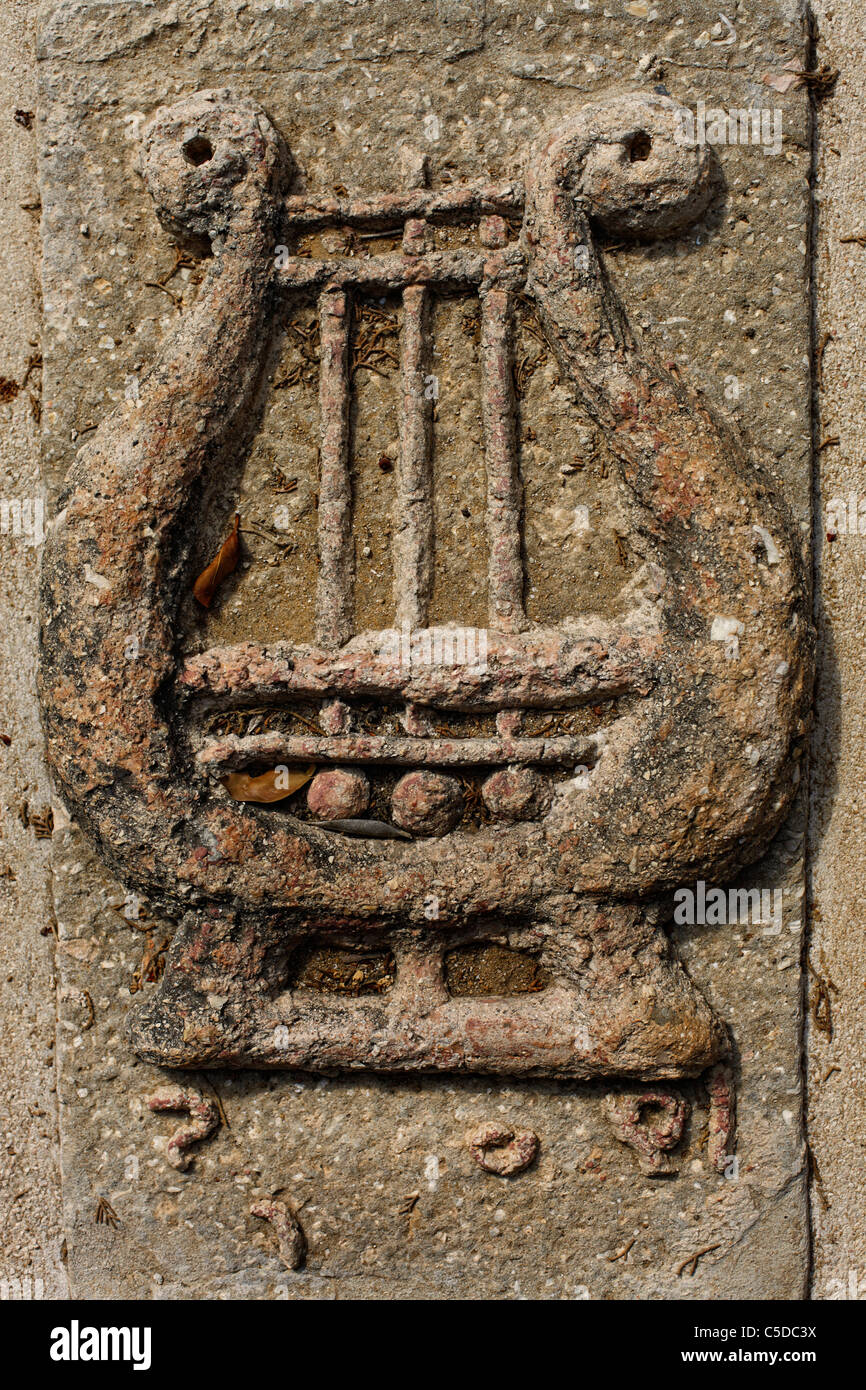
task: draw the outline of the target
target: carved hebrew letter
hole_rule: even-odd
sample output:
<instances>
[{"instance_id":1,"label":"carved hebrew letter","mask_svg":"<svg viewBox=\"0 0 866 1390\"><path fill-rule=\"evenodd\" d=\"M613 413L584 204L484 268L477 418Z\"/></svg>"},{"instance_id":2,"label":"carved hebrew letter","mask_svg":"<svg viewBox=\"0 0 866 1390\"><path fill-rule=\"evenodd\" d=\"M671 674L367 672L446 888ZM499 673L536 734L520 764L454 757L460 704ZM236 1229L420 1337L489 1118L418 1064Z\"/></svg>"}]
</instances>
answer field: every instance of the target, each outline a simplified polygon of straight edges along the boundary
<instances>
[{"instance_id":1,"label":"carved hebrew letter","mask_svg":"<svg viewBox=\"0 0 866 1390\"><path fill-rule=\"evenodd\" d=\"M797 781L793 754L811 694L810 635L802 557L783 502L732 432L688 386L646 355L605 273L596 237L660 239L703 213L713 193L709 149L681 142L680 108L670 98L637 93L582 107L528 150L523 181L422 186L378 196L289 194L292 159L258 105L218 90L158 111L143 135L143 170L158 218L168 229L211 245L201 289L130 401L115 411L81 447L44 551L42 696L53 771L73 814L123 880L180 919L164 977L131 1018L132 1043L141 1057L164 1065L459 1070L544 1076L661 1079L696 1075L727 1055L727 1031L673 957L660 923L665 894L681 882L723 875L758 857L786 815ZM192 587L191 539L206 477L236 461L278 305L301 295L316 300L319 338L320 455L315 640L224 645L184 658L176 643L179 604ZM515 312L528 301L570 387L574 427L588 418L603 432L629 512L640 566L616 621L576 611L556 623L533 620L525 603L522 449L514 384ZM430 622L436 556L431 303L443 289L477 304L488 567L486 628ZM393 523L393 625L357 631L351 485L352 316L360 296L395 295L401 302L399 436ZM232 799L226 777L315 765L310 786L272 806ZM213 715L269 708L269 728L215 733ZM519 985L470 989L482 956ZM594 728L571 718L603 705L614 717ZM331 968L341 952L352 968L348 978ZM332 229L341 229L344 251L329 251ZM484 815L464 814L473 796Z\"/></svg>"}]
</instances>

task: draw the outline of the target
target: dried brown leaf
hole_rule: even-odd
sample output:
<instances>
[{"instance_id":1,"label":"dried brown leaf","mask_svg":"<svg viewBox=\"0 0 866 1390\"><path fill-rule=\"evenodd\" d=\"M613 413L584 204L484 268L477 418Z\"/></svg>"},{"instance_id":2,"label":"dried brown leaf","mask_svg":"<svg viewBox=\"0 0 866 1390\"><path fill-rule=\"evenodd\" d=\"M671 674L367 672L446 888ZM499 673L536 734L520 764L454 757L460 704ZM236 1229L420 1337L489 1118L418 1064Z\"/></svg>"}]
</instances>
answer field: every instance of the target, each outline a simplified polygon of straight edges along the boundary
<instances>
[{"instance_id":1,"label":"dried brown leaf","mask_svg":"<svg viewBox=\"0 0 866 1390\"><path fill-rule=\"evenodd\" d=\"M315 772L315 764L304 768L294 768L278 767L255 777L245 773L231 773L222 781L232 799L243 802L272 803L288 797L311 779Z\"/></svg>"},{"instance_id":2,"label":"dried brown leaf","mask_svg":"<svg viewBox=\"0 0 866 1390\"><path fill-rule=\"evenodd\" d=\"M222 545L217 555L196 580L193 590L194 597L204 608L209 608L221 582L236 569L240 558L240 541L239 536L240 516L236 513L233 529Z\"/></svg>"}]
</instances>

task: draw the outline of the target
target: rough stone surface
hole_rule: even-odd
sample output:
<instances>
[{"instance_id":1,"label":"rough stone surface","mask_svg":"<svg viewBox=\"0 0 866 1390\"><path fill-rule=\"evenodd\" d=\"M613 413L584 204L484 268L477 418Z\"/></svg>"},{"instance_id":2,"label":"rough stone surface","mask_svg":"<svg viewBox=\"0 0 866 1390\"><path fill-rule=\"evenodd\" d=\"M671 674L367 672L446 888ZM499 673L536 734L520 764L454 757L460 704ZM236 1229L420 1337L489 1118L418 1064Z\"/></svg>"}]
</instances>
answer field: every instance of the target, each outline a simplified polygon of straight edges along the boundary
<instances>
[{"instance_id":1,"label":"rough stone surface","mask_svg":"<svg viewBox=\"0 0 866 1390\"><path fill-rule=\"evenodd\" d=\"M334 769L318 773L312 780L307 793L308 808L316 818L327 819L349 818L360 815L368 808L370 796L369 782L365 775L357 770Z\"/></svg>"},{"instance_id":2,"label":"rough stone surface","mask_svg":"<svg viewBox=\"0 0 866 1390\"><path fill-rule=\"evenodd\" d=\"M420 835L443 835L452 830L458 819L461 797L461 786L455 779L427 772L414 772L408 774L397 783L392 794L392 814L397 824Z\"/></svg>"},{"instance_id":3,"label":"rough stone surface","mask_svg":"<svg viewBox=\"0 0 866 1390\"><path fill-rule=\"evenodd\" d=\"M539 1154L539 1138L533 1131L528 1129L514 1130L493 1122L487 1122L471 1133L467 1141L469 1150L478 1165L486 1171L502 1176L510 1176L527 1169Z\"/></svg>"},{"instance_id":4,"label":"rough stone surface","mask_svg":"<svg viewBox=\"0 0 866 1390\"><path fill-rule=\"evenodd\" d=\"M170 1137L166 1149L167 1160L174 1167L185 1172L192 1162L193 1154L189 1152L191 1145L209 1136L216 1128L219 1122L219 1112L213 1101L206 1099L196 1091L182 1086L166 1086L147 1099L148 1108L155 1113L167 1111L184 1111L189 1113L190 1123L182 1126Z\"/></svg>"},{"instance_id":5,"label":"rough stone surface","mask_svg":"<svg viewBox=\"0 0 866 1390\"><path fill-rule=\"evenodd\" d=\"M306 1253L306 1239L299 1221L283 1202L271 1200L252 1203L250 1209L250 1214L261 1218L271 1223L277 1238L280 1259L287 1268L292 1271L302 1267Z\"/></svg>"},{"instance_id":6,"label":"rough stone surface","mask_svg":"<svg viewBox=\"0 0 866 1390\"><path fill-rule=\"evenodd\" d=\"M524 188L481 185L337 202L288 194L295 164L281 136L257 103L219 87L159 108L141 130L142 170L157 218L175 235L209 241L212 253L195 305L180 321L133 393L83 444L67 476L43 555L42 700L51 762L67 803L112 865L183 921L159 995L138 1014L133 1029L139 1055L171 1065L249 1063L452 1068L586 1075L694 1074L725 1054L725 1036L655 931L659 893L692 875L723 874L757 857L784 819L797 786L813 675L803 543L771 477L699 394L644 351L600 263L599 236L669 236L704 217L718 183L709 146L681 138L686 111L665 94L632 92L583 104L548 126L524 152ZM358 622L352 590L349 325L363 290L403 289L403 360L418 358L420 328L405 321L407 296L423 285L478 290L488 505L489 619L494 634L529 630L529 640L504 648L519 680L509 688L494 650L479 679L465 652L433 655L427 700L433 710L566 708L613 693L607 675L557 679L542 704L535 688L535 652L576 638L607 671L634 652L643 672L612 687L631 704L614 710L590 777L561 782L549 812L533 826L458 833L460 786L431 771L408 773L392 792L393 817L420 840L330 843L291 816L271 826L197 780L170 727L178 616L190 548L189 507L211 458L233 456L263 367L262 338L272 310L275 266L293 292L319 288L320 478L315 647L285 647L267 697L281 705L305 666L328 669L338 697L368 692L381 634L354 632L355 673L333 671ZM534 304L541 333L583 410L604 429L623 494L641 517L631 606L617 625L575 611L550 633L522 611L523 581L511 320L520 295ZM311 930L311 915L392 930L402 943L391 1008L368 1005L362 1029L299 999L280 1004L279 958L295 932ZM534 927L559 978L535 1007L449 1005L440 980L441 947L419 935L434 879L439 881L440 930L495 913ZM476 218L487 255L429 250L404 237L403 257L273 257L278 232L343 222L376 229L417 211L447 233L455 213ZM414 581L420 622L429 619L426 587L416 574L433 537L424 531L394 558L401 589ZM373 760L430 763L439 753L421 734L393 750L388 736L377 741ZM503 247L487 221L491 207L522 216L519 239ZM318 758L346 760L345 740L323 740ZM580 974L593 952L606 963L592 968L592 991L580 989ZM418 526L414 483L407 494L406 526ZM640 912L597 899L645 900ZM410 1008L419 973L428 986ZM278 1027L291 1045L268 1045ZM665 1024L654 1001L666 994Z\"/></svg>"},{"instance_id":7,"label":"rough stone surface","mask_svg":"<svg viewBox=\"0 0 866 1390\"><path fill-rule=\"evenodd\" d=\"M549 782L533 768L510 768L492 774L483 784L482 793L485 803L492 814L508 821L513 821L534 819L548 808L552 794Z\"/></svg>"},{"instance_id":8,"label":"rough stone surface","mask_svg":"<svg viewBox=\"0 0 866 1390\"><path fill-rule=\"evenodd\" d=\"M344 50L346 16L318 10L309 35L262 11L242 38L214 6L149 8L49 6L43 28L49 479L58 480L86 430L64 521L51 535L54 582L46 670L68 672L69 690L46 683L55 762L76 814L129 884L120 891L58 813L57 900L65 985L63 1088L67 1217L76 1287L90 1295L318 1297L338 1279L346 1295L584 1297L799 1296L805 1275L804 1174L799 1112L797 944L801 812L743 881L787 894L780 938L752 923L672 932L682 969L663 944L672 888L706 874L728 885L780 826L796 782L792 752L808 684L801 539L808 507L803 256L795 239L760 257L781 216L804 233L809 110L801 92L783 99L787 142L782 160L735 146L717 152L728 190L714 202L700 166L682 183L682 155L657 131L674 160L668 188L636 160L611 168L596 99L639 89L647 120L664 120L660 81L681 101L744 105L765 72L805 50L793 11L738 15L741 48L707 48L702 14L607 18L553 15L538 29L516 5L496 33L470 8L439 6L436 22L365 8ZM220 383L230 366L241 406L243 341L260 341L259 220L275 147L252 107L226 132L225 183L200 214L217 217L215 266L179 266L168 295L154 288L174 256L133 173L137 133L155 108L245 70L244 88L285 135L309 200L332 198L353 157L349 203L390 185L394 148L431 139L431 190L480 179L518 180L522 151L539 152L526 186L528 284L550 352L529 372L522 344L515 365L526 454L527 628L565 629L585 695L611 670L614 719L557 711L557 736L590 737L597 755L585 808L564 780L543 825L462 828L431 847L317 845L310 829L237 814L197 771L178 784L168 763L176 726L164 733L153 693L174 677L179 634L187 669L258 670L267 695L292 657L322 638L314 604L315 484L302 461L318 447L302 360L272 358L275 391L256 386L260 427L241 473L215 468L189 556L170 520L203 452L232 434ZM562 978L594 956L600 1023L627 970L651 980L684 1029L680 1056L662 1061L668 1028L637 1038L630 1004L606 1075L668 1076L690 1109L677 1176L652 1193L604 1118L604 1087L573 1081L488 1078L211 1076L231 1120L178 1180L146 1104L161 1074L132 1058L121 1030L129 992L145 988L144 1018L158 1019L178 967L199 971L214 1028L258 1065L307 1065L318 1045L293 1034L294 1016L260 1013L273 1035L248 1034L250 992L280 985L279 958L310 932L299 902L372 950L381 949L381 889L394 880L401 898L386 914L389 947L402 959L401 1005L420 1011L428 1060L456 1011L436 994L421 933L444 929L547 955ZM405 460L430 428L440 449L456 434L474 454L483 435L500 471L491 502L456 455L429 499L434 532L454 534L454 554L429 578L429 621L479 626L490 615L472 606L482 573L503 625L515 623L508 436L491 433L490 401L476 415L478 360L499 374L506 311L494 294L478 336L437 303L439 402L402 446ZM380 374L360 370L355 433L371 459L355 480L355 631L389 627L384 480L413 481L377 462L398 453ZM249 536L250 555L206 620L188 609L181 580L210 559L235 509L254 522L272 507L276 537L287 511L293 550ZM492 1106L541 1135L540 1160L492 1201L462 1139ZM307 1266L286 1283L247 1199L266 1201L289 1179L313 1193ZM740 1175L729 1181L705 1160L713 1096L698 1074L726 1050L728 1029L736 1044ZM185 352L205 362L165 475L156 467L160 399ZM441 83L415 94L406 57L394 52L363 76L393 24L416 51L446 56ZM579 166L589 198L610 194L606 228L558 220L558 184ZM476 710L465 696L445 704L435 737L492 739L496 698ZM246 896L296 914L280 938L257 906L237 922L212 910L243 865ZM215 293L239 320L231 365L199 336ZM641 186L662 241L616 246L632 229L629 190ZM153 459L144 508L127 494L134 423ZM74 732L109 702L112 670L127 684L85 761ZM174 166L195 191L195 175L155 155L156 200L172 223L185 208L161 191ZM102 697L75 684L75 656L85 651L110 678ZM149 982L186 901L160 1006ZM547 862L559 886L539 935L532 921ZM734 377L746 447L718 420ZM337 1015L324 1001L307 1007L305 1027L325 1041ZM543 467L569 438L582 440L574 474ZM231 184L237 140L264 177ZM508 115L465 125L495 87ZM147 840L163 848L172 816L190 827L158 863ZM121 841L115 777L122 764L130 815ZM299 432L292 461L278 451L284 414ZM419 534L401 552L426 590ZM195 957L202 909L213 924L209 958ZM97 1192L119 1212L117 1227L92 1220ZM376 999L348 1004L377 1038ZM475 275L472 252L449 246L454 273ZM474 526L487 513L498 548L487 557ZM254 254L231 261L235 228L253 237ZM523 1016L558 1022L542 991ZM484 257L514 255L492 224ZM599 1048L582 1044L588 1070L562 1074L599 1076ZM120 640L133 635L144 660L131 671ZM583 633L566 632L574 610L597 614ZM219 1061L203 1034L192 1042L198 1061ZM251 703L230 677L231 716ZM576 508L592 506L593 526L571 530ZM635 1228L642 1233L626 1259L609 1260ZM354 638L362 672L382 660ZM719 1248L689 1272L689 1256L717 1239ZM351 885L353 918L347 923L340 885ZM323 353L341 341L321 320ZM676 231L669 209L699 220ZM591 901L612 892L641 906ZM644 44L663 56L635 66ZM346 524L334 493L333 532ZM173 139L170 116L151 128ZM123 399L114 422L90 432Z\"/></svg>"},{"instance_id":9,"label":"rough stone surface","mask_svg":"<svg viewBox=\"0 0 866 1390\"><path fill-rule=\"evenodd\" d=\"M678 1165L670 1153L680 1142L688 1113L687 1103L680 1097L665 1089L655 1088L636 1093L620 1093L607 1098L607 1113L617 1138L637 1152L641 1171L649 1176L661 1175L676 1172ZM658 1117L650 1121L645 1117L653 1111Z\"/></svg>"},{"instance_id":10,"label":"rough stone surface","mask_svg":"<svg viewBox=\"0 0 866 1390\"><path fill-rule=\"evenodd\" d=\"M866 766L866 669L864 663L866 536L849 528L834 542L828 541L830 504L861 507L864 495L863 421L866 416L866 300L862 292L865 250L856 242L843 240L864 232L863 153L866 132L866 51L862 5L817 2L814 7L820 29L819 58L840 73L833 95L819 106L816 135L815 245L816 351L821 345L821 371L816 373L816 444L837 436L840 442L816 453L815 528L819 668L810 793L811 910L808 987L809 1135L814 1164L812 1207L814 1242L813 1297L862 1300L866 1294L866 1173L863 1162L863 1138L866 1133L866 952L863 930L863 884L866 874L863 789Z\"/></svg>"},{"instance_id":11,"label":"rough stone surface","mask_svg":"<svg viewBox=\"0 0 866 1390\"><path fill-rule=\"evenodd\" d=\"M49 838L37 838L37 829L21 811L25 802L37 817L51 807L52 793L44 757L36 694L39 547L29 537L0 532L0 692L2 742L0 749L0 1028L4 1042L0 1062L0 1232L0 1298L68 1296L60 1186L55 1058L55 960ZM0 404L0 499L41 500L38 418L42 371L27 366L40 351L39 230L35 118L27 127L13 118L36 113L34 6L14 0L0 8L0 154L4 175L0 222L3 274L0 278L0 376L22 388Z\"/></svg>"}]
</instances>

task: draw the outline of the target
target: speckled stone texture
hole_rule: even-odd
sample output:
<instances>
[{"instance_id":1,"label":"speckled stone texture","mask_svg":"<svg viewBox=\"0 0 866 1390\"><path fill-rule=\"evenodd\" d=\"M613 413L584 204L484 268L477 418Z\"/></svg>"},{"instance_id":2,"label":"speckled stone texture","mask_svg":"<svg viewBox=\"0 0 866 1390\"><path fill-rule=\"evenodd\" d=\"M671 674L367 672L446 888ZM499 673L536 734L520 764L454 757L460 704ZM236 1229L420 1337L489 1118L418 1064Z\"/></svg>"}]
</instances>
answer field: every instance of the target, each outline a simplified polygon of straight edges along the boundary
<instances>
[{"instance_id":1,"label":"speckled stone texture","mask_svg":"<svg viewBox=\"0 0 866 1390\"><path fill-rule=\"evenodd\" d=\"M49 808L53 794L45 762L35 686L38 634L38 548L27 537L1 534L0 598L3 620L0 660L4 738L0 752L0 796L4 808L0 852L0 1018L4 1042L0 1071L0 1128L4 1140L0 1173L0 1277L10 1298L14 1288L50 1298L67 1297L60 1181L54 1056L55 1014L51 889L51 842L23 820L19 810L25 800L37 814ZM38 272L40 254L35 119L28 129L26 112L36 113L34 13L25 0L16 0L0 9L0 107L4 113L0 141L5 193L1 209L3 273L0 299L0 374L21 386L31 358L38 353L41 311ZM40 498L38 403L40 374L32 370L25 386L0 406L0 498ZM23 112L25 124L13 117Z\"/></svg>"},{"instance_id":2,"label":"speckled stone texture","mask_svg":"<svg viewBox=\"0 0 866 1390\"><path fill-rule=\"evenodd\" d=\"M864 664L866 537L849 531L830 542L829 512L835 499L862 503L866 389L866 303L861 293L864 247L851 239L863 226L863 167L866 78L863 7L820 2L814 6L820 29L819 59L840 74L831 97L820 105L816 132L815 245L816 348L823 344L820 373L816 372L816 442L837 436L840 444L822 449L817 456L815 500L816 575L820 673L816 689L816 719L810 800L811 892L809 1018L808 1126L815 1173L812 1192L813 1238L813 1298L862 1300L866 1291L866 1174L862 1160L866 1113L866 947L862 930L866 843L862 800L866 695Z\"/></svg>"},{"instance_id":3,"label":"speckled stone texture","mask_svg":"<svg viewBox=\"0 0 866 1390\"><path fill-rule=\"evenodd\" d=\"M107 879L77 827L57 821L55 882L64 996L61 1118L71 1275L84 1296L327 1297L333 1289L363 1297L801 1297L807 1268L799 1060L800 813L776 835L795 791L808 697L808 309L804 284L809 118L802 92L779 97L761 79L806 51L796 7L738 12L736 45L704 29L704 14L636 3L611 14L452 5L305 7L302 19L265 5L240 26L220 5L48 5L42 23L42 178L45 230L47 478L65 514L47 546L44 704L56 771L72 810L126 885ZM466 785L466 819L451 836L358 848L296 820L241 814L208 779L257 738L300 758L305 730L254 727L282 670L302 701L345 694L345 673L321 667L313 689L309 651L404 620L389 558L392 492L416 488L427 439L432 440L432 491L394 550L429 623L500 626L499 653L473 688L444 699L444 726L428 732L451 747L464 733L511 762L516 730L495 723L504 676L533 631L566 633L531 669L541 683L568 662L584 696L603 695L582 724L526 725L526 738L584 740L550 756L589 777L590 791L561 782L536 821L491 826L478 783ZM421 162L397 159L400 149L426 154L428 190L447 202L464 181L525 186L526 304L492 285L479 323L460 301L376 298L350 331L336 297L327 314L273 309L263 270L280 231L277 176L306 204L335 197L351 221L358 199L419 185ZM486 1069L477 1033L446 1042L446 1020L475 1018L481 1003L438 1000L419 934L452 928L455 941L474 940L535 952L572 979L588 1029L573 1065L494 1041ZM654 169L636 144L622 183L609 155L633 130L630 101L662 113L683 104L779 106L784 119L783 151L721 145L674 218L679 174L633 210ZM408 1022L377 1051L377 999L321 1000L302 1017L272 1007L288 949L323 921L381 951L382 887L396 884L384 918ZM226 87L231 136L262 171L252 180L225 163L227 188L189 214L159 140L200 138L183 100ZM177 1122L155 1118L147 1101L169 1077L135 1059L125 1029L130 994L143 991L135 1039L143 1055L218 1068L188 1079L203 1094L215 1087L224 1120L180 1175L165 1149ZM683 1131L668 1178L650 1178L610 1125L611 1096L665 1076L680 1094ZM758 922L676 928L665 946L674 889L699 879L783 892L782 930ZM386 742L415 736L430 672L391 667L384 685L411 701L404 730L381 727L381 708L347 736L365 767L408 762ZM479 1170L464 1136L491 1121L540 1136L538 1160L508 1179ZM237 510L249 528L243 563L207 616L194 610L189 581L212 558ZM704 1070L729 1050L737 1084L738 1145L726 1176L709 1157L721 1103ZM339 1064L404 1065L411 1032L420 1060L493 1072L488 1078L333 1076ZM183 731L221 681L242 697L216 709L247 719L200 742ZM275 1224L252 1211L272 1202L300 1221L308 1247L304 1269L286 1270ZM518 444L524 492L525 614L515 613L512 463ZM352 361L354 399L336 433L318 435L317 402ZM436 409L400 425L393 387L432 376ZM365 697L382 698L382 658L355 636L348 649ZM592 232L558 220L558 187L578 170ZM408 252L474 275L471 249L458 241L428 254L407 222ZM544 990L500 1006L505 1018L562 1020ZM501 226L482 233L488 276L517 263ZM183 214L188 231L217 237L210 263L193 247L177 258L169 231ZM348 566L338 465L352 450L353 542ZM510 315L520 324L513 371L497 377ZM128 487L138 422L148 462L134 497ZM376 349L403 332L400 374ZM313 231L297 261L336 255ZM387 768L373 778L374 815L391 795ZM512 438L493 427L512 401L520 405ZM608 1080L510 1080L501 1070ZM168 747L199 763L191 775L167 766ZM246 1077L220 1070L221 1060L266 1068ZM433 526L436 564L428 575L423 527ZM642 976L652 980L653 1010L637 1008ZM500 381L495 421L480 378ZM590 632L568 630L573 613L593 614ZM322 1079L267 1068L324 1066ZM179 921L163 985L152 984ZM119 1222L94 1221L101 1195ZM552 701L511 700L547 715ZM489 559L475 522L488 516ZM366 254L343 240L337 260Z\"/></svg>"}]
</instances>

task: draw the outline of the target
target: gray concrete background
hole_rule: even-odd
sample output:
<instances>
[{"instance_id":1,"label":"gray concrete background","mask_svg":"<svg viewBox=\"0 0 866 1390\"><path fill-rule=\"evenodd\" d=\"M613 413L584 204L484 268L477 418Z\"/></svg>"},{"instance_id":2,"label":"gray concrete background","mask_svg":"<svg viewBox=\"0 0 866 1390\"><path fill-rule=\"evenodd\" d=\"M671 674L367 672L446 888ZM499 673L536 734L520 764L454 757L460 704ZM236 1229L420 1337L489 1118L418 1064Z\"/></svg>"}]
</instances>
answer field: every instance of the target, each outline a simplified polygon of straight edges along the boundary
<instances>
[{"instance_id":1,"label":"gray concrete background","mask_svg":"<svg viewBox=\"0 0 866 1390\"><path fill-rule=\"evenodd\" d=\"M23 801L37 811L50 802L50 789L41 753L41 737L35 693L38 551L18 538L3 547L0 569L0 729L11 741L0 749L0 796L4 813L0 825L0 1013L2 1017L2 1058L0 1062L0 1123L3 1137L0 1164L0 1279L40 1279L45 1296L66 1296L60 1200L54 1059L55 1031L54 962L48 840L38 840L19 815ZM38 346L40 328L39 217L34 130L15 122L14 112L35 110L34 31L36 6L25 0L8 0L0 9L0 163L4 172L0 222L3 271L0 281L0 376L20 383ZM38 426L30 394L38 401L39 371L33 370L27 388L4 407L0 441L1 496L39 497Z\"/></svg>"},{"instance_id":2,"label":"gray concrete background","mask_svg":"<svg viewBox=\"0 0 866 1390\"><path fill-rule=\"evenodd\" d=\"M809 1037L810 1141L820 1180L814 1188L814 1297L850 1297L866 1289L866 1233L862 1219L864 1123L861 1042L866 1004L866 959L859 931L862 836L858 839L857 785L866 752L859 714L862 551L866 539L847 538L819 548L817 569L823 646L812 792L812 966L829 990L834 1036L812 1026ZM63 1297L66 1291L56 1156L53 1051L55 1011L52 926L46 846L20 818L21 803L38 810L50 800L40 756L34 685L36 552L19 541L3 548L0 578L4 619L0 636L0 686L4 693L2 731L13 740L0 753L4 815L0 843L0 876L3 1054L0 1063L0 1106L3 1116L2 1208L3 1238L0 1278L42 1278L46 1296ZM864 340L856 278L865 249L840 237L866 231L866 213L860 183L864 20L857 0L816 8L821 30L816 58L842 70L836 90L818 109L817 340L833 332L825 350L818 438L839 435L840 444L820 450L815 505L857 491L863 452L857 348ZM6 175L1 213L4 274L0 280L0 375L20 382L38 335L38 209L20 206L35 203L35 135L13 120L14 110L35 110L33 35L36 4L8 0L0 16L0 50L3 60L0 130ZM0 443L3 496L38 495L37 427L27 389L2 410L5 426ZM811 1002L819 1004L819 982L810 978Z\"/></svg>"},{"instance_id":3,"label":"gray concrete background","mask_svg":"<svg viewBox=\"0 0 866 1390\"><path fill-rule=\"evenodd\" d=\"M812 776L810 853L812 886L809 996L812 1012L819 1004L822 977L830 1000L832 1035L811 1023L808 1031L809 1133L817 1181L813 1182L813 1297L866 1297L866 952L863 929L866 873L864 765L866 758L866 664L863 659L866 630L866 536L841 536L834 542L827 541L826 506L833 498L866 495L866 380L864 374L866 299L863 290L866 247L841 239L866 232L863 153L866 130L866 14L859 0L820 0L814 7L820 30L818 59L841 71L833 96L820 104L817 124L815 285L817 345L831 332L823 352L823 388L817 392L816 443L838 436L839 445L827 445L816 454L816 604L820 645Z\"/></svg>"}]
</instances>

